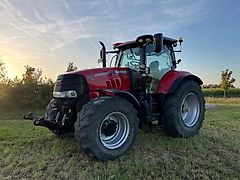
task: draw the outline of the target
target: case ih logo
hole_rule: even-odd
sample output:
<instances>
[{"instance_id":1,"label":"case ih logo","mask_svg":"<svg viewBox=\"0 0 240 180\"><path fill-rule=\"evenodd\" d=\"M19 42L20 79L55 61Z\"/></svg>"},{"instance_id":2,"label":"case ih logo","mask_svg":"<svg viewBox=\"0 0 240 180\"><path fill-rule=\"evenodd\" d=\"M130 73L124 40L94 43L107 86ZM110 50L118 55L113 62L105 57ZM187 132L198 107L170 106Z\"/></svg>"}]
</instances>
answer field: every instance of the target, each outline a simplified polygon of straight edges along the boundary
<instances>
[{"instance_id":1,"label":"case ih logo","mask_svg":"<svg viewBox=\"0 0 240 180\"><path fill-rule=\"evenodd\" d=\"M127 71L125 70L114 70L116 71L112 73L119 74L127 74Z\"/></svg>"},{"instance_id":2,"label":"case ih logo","mask_svg":"<svg viewBox=\"0 0 240 180\"><path fill-rule=\"evenodd\" d=\"M125 70L113 70L115 71L106 72L95 74L95 77L107 75L112 74L127 74L127 71Z\"/></svg>"}]
</instances>

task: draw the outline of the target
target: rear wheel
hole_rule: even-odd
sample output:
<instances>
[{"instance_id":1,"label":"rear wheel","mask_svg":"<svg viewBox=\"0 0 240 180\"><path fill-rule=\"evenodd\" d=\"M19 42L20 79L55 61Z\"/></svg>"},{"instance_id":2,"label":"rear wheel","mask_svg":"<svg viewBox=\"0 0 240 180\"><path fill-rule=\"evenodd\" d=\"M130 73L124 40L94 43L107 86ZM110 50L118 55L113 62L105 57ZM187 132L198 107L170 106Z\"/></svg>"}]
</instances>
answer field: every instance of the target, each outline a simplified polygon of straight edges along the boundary
<instances>
[{"instance_id":1,"label":"rear wheel","mask_svg":"<svg viewBox=\"0 0 240 180\"><path fill-rule=\"evenodd\" d=\"M75 137L79 142L81 147L89 156L94 157L101 160L112 160L121 156L125 154L132 146L136 138L138 127L139 120L138 119L136 110L133 108L132 104L124 99L116 97L101 97L97 99L89 101L78 114L78 118L75 124Z\"/></svg>"},{"instance_id":2,"label":"rear wheel","mask_svg":"<svg viewBox=\"0 0 240 180\"><path fill-rule=\"evenodd\" d=\"M165 102L164 108L163 112L164 130L166 134L175 137L191 137L197 134L202 125L204 117L205 107L205 103L204 98L199 85L193 81L189 80L182 83L178 88L175 93L168 96Z\"/></svg>"}]
</instances>

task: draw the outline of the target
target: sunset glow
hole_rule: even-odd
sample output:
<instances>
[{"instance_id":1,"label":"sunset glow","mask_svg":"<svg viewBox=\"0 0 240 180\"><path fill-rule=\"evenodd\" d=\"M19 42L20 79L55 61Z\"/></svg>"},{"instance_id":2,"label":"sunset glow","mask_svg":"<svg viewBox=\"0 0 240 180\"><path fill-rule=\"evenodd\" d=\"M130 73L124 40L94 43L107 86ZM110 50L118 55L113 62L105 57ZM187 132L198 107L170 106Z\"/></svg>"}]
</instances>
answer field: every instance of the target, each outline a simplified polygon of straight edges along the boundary
<instances>
[{"instance_id":1,"label":"sunset glow","mask_svg":"<svg viewBox=\"0 0 240 180\"><path fill-rule=\"evenodd\" d=\"M16 76L19 76L19 74L17 74L17 68L14 68L13 65L12 65L8 63L6 63L7 75L12 81Z\"/></svg>"},{"instance_id":2,"label":"sunset glow","mask_svg":"<svg viewBox=\"0 0 240 180\"><path fill-rule=\"evenodd\" d=\"M177 38L180 36L184 37L183 49L182 53L177 54L177 58L183 58L178 69L189 71L201 77L205 84L213 83L219 83L221 71L228 68L233 71L233 75L237 80L235 85L240 87L240 77L239 44L240 38L239 34L240 28L239 14L240 5L239 1L232 1L231 5L226 1L221 1L217 2L201 0L193 1L185 0L180 3L177 1L141 1L76 1L78 0L68 1L64 0L60 1L55 0L49 1L36 1L32 0L26 1L12 1L2 0L0 4L0 55L7 65L8 74L11 79L16 76L20 77L24 72L24 66L29 65L43 70L43 75L54 79L59 74L65 71L66 67L69 62L73 62L79 69L83 69L102 66L97 61L100 49L99 40L103 41L108 49L112 49L112 42L133 40L139 35L160 32L167 36Z\"/></svg>"}]
</instances>

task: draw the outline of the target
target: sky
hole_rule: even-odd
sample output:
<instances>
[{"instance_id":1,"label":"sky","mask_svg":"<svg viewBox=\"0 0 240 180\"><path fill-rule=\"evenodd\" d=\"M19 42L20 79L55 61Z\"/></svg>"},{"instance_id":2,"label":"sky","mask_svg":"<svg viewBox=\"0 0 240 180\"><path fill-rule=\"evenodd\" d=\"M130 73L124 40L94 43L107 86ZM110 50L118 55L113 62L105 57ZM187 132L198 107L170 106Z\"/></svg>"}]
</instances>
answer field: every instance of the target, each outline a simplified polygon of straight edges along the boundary
<instances>
[{"instance_id":1,"label":"sky","mask_svg":"<svg viewBox=\"0 0 240 180\"><path fill-rule=\"evenodd\" d=\"M180 36L184 36L184 42L182 48L183 52L175 55L183 60L178 67L179 70L187 70L199 76L204 82L204 84L215 84L220 83L220 75L222 70L229 69L233 71L233 77L237 80L235 86L240 88L240 0L184 0L180 1L176 0L136 0L132 1L126 0L45 0L0 0L0 57L6 64L8 71L8 75L12 78L16 76L20 77L24 72L24 66L27 65L42 69L43 75L55 79L57 75L63 73L66 69L68 63L73 62L80 69L93 68L102 66L96 62L99 57L99 51L101 47L98 42L100 40L106 44L107 49L112 49L112 42L120 42L130 40L135 40L137 36L144 34L152 34L160 32L169 37L176 38Z\"/></svg>"}]
</instances>

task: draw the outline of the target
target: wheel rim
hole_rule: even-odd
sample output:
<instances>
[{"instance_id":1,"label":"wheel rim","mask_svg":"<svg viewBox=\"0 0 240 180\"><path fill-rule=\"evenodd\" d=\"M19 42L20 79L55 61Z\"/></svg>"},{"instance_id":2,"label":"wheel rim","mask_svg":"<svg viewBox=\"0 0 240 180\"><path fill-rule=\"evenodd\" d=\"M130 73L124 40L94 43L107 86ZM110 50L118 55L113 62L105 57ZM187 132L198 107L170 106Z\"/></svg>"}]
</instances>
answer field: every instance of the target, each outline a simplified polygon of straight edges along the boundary
<instances>
[{"instance_id":1,"label":"wheel rim","mask_svg":"<svg viewBox=\"0 0 240 180\"><path fill-rule=\"evenodd\" d=\"M184 98L181 105L181 116L182 120L187 127L191 127L195 125L197 122L199 117L200 111L200 105L198 97L193 93L188 93Z\"/></svg>"},{"instance_id":2,"label":"wheel rim","mask_svg":"<svg viewBox=\"0 0 240 180\"><path fill-rule=\"evenodd\" d=\"M112 112L112 113L106 116L102 122L99 129L99 136L100 140L104 147L108 148L109 149L116 149L123 145L126 141L129 134L129 123L128 119L123 113L119 112Z\"/></svg>"}]
</instances>

